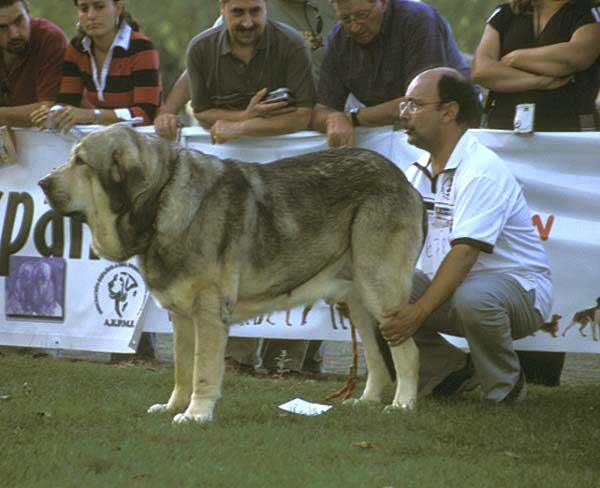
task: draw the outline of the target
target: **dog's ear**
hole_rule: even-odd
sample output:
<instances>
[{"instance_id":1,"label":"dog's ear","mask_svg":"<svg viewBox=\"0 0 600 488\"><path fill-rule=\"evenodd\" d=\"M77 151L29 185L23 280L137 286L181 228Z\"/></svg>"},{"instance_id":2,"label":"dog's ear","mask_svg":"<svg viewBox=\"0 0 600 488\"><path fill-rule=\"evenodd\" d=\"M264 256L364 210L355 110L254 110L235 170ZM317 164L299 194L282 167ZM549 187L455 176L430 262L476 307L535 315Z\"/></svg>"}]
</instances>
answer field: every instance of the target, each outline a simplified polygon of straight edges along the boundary
<instances>
[{"instance_id":1,"label":"dog's ear","mask_svg":"<svg viewBox=\"0 0 600 488\"><path fill-rule=\"evenodd\" d=\"M114 149L112 157L112 162L109 173L112 181L118 184L124 183L126 177L125 172L123 168L119 163L120 158L119 149Z\"/></svg>"},{"instance_id":2,"label":"dog's ear","mask_svg":"<svg viewBox=\"0 0 600 488\"><path fill-rule=\"evenodd\" d=\"M172 166L168 159L170 154L168 142L131 131L124 149L117 148L113 154L114 168L111 168L111 176L116 184L125 186L129 207L127 213L119 217L118 228L121 241L127 245L132 245L137 249L143 247L148 239L153 233L161 191L169 177Z\"/></svg>"}]
</instances>

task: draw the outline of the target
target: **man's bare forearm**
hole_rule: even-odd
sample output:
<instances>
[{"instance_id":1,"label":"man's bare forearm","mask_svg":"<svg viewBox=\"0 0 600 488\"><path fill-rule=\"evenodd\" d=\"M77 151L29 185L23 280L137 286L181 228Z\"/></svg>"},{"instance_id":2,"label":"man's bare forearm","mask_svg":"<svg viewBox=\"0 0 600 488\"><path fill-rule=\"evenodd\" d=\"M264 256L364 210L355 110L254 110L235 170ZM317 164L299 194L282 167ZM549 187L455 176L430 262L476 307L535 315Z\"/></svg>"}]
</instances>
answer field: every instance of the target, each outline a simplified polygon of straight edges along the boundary
<instances>
[{"instance_id":1,"label":"man's bare forearm","mask_svg":"<svg viewBox=\"0 0 600 488\"><path fill-rule=\"evenodd\" d=\"M218 120L222 120L232 122L242 122L247 120L247 116L245 111L239 111L219 109L209 109L195 114L197 120L204 129L209 130Z\"/></svg>"},{"instance_id":2,"label":"man's bare forearm","mask_svg":"<svg viewBox=\"0 0 600 488\"><path fill-rule=\"evenodd\" d=\"M341 112L321 104L317 103L313 108L311 117L310 126L311 129L322 133L327 133L327 117L332 114Z\"/></svg>"},{"instance_id":3,"label":"man's bare forearm","mask_svg":"<svg viewBox=\"0 0 600 488\"><path fill-rule=\"evenodd\" d=\"M400 97L381 104L373 106L361 108L357 115L360 125L366 127L377 127L389 125L392 125L399 116L399 110L398 106L400 102L404 100L404 97Z\"/></svg>"},{"instance_id":4,"label":"man's bare forearm","mask_svg":"<svg viewBox=\"0 0 600 488\"><path fill-rule=\"evenodd\" d=\"M358 114L359 125L366 127L376 127L392 125L399 116L398 104L405 99L403 96L378 105L369 107L362 107ZM340 113L344 113L320 104L317 104L313 110L311 125L312 129L323 133L327 133L327 119L331 114Z\"/></svg>"},{"instance_id":5,"label":"man's bare forearm","mask_svg":"<svg viewBox=\"0 0 600 488\"><path fill-rule=\"evenodd\" d=\"M443 260L430 285L424 294L417 302L422 308L428 316L447 300L464 280L477 260L479 254L479 250L467 244L456 244L450 251Z\"/></svg>"},{"instance_id":6,"label":"man's bare forearm","mask_svg":"<svg viewBox=\"0 0 600 488\"><path fill-rule=\"evenodd\" d=\"M187 70L185 70L175 83L164 105L160 109L160 113L178 114L183 109L185 105L190 99L189 80Z\"/></svg>"},{"instance_id":7,"label":"man's bare forearm","mask_svg":"<svg viewBox=\"0 0 600 488\"><path fill-rule=\"evenodd\" d=\"M41 107L42 103L38 103L11 107L0 107L0 125L5 125L17 127L32 127L33 125L30 117L32 112ZM52 105L52 102L47 102L47 104Z\"/></svg>"},{"instance_id":8,"label":"man's bare forearm","mask_svg":"<svg viewBox=\"0 0 600 488\"><path fill-rule=\"evenodd\" d=\"M247 136L266 137L276 135L280 135L307 130L308 128L311 116L311 108L299 108L295 111L290 113L267 118L254 118L247 120L241 121L243 135Z\"/></svg>"}]
</instances>

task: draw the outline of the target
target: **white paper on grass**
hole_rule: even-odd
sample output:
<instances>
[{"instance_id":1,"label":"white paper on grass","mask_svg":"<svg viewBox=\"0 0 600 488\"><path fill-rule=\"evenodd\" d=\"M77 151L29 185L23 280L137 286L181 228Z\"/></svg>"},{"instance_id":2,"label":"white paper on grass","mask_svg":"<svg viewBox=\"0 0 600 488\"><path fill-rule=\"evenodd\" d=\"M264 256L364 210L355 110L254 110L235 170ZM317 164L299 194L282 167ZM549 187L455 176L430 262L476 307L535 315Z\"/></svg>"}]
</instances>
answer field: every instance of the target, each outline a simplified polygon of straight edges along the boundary
<instances>
[{"instance_id":1,"label":"white paper on grass","mask_svg":"<svg viewBox=\"0 0 600 488\"><path fill-rule=\"evenodd\" d=\"M328 411L333 406L324 404L312 403L308 402L300 398L297 398L278 406L282 410L297 414L304 415L312 416L319 415Z\"/></svg>"}]
</instances>

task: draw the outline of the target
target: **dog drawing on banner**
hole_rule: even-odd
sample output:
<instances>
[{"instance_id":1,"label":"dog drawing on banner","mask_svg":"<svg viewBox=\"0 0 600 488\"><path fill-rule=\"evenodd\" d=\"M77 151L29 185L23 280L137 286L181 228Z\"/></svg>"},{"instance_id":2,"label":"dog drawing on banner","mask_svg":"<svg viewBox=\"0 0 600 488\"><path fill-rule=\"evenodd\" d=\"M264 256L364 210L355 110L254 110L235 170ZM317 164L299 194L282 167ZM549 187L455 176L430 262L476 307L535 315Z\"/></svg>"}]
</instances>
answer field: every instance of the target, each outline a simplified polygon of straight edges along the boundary
<instances>
[{"instance_id":1,"label":"dog drawing on banner","mask_svg":"<svg viewBox=\"0 0 600 488\"><path fill-rule=\"evenodd\" d=\"M87 135L73 149L68 160L39 182L55 212L86 222L91 230L93 250L100 256L113 261L123 261L137 255L142 272L152 295L173 317L175 378L174 390L166 403L150 406L149 412L173 411L175 423L212 420L216 400L220 398L228 326L277 310L285 310L324 299L329 303L346 302L363 341L368 369L366 387L357 402L381 401L382 389L396 376L397 386L391 409L412 410L416 405L419 352L412 338L388 351L394 361L391 370L378 345L383 310L408 303L413 271L426 234L426 214L421 197L392 162L372 151L352 148L328 150L260 164L221 159L118 125Z\"/></svg>"},{"instance_id":2,"label":"dog drawing on banner","mask_svg":"<svg viewBox=\"0 0 600 488\"><path fill-rule=\"evenodd\" d=\"M577 324L579 327L579 332L584 337L588 336L582 331L589 325L591 329L592 337L594 341L598 341L598 337L600 332L600 296L596 300L596 306L576 312L573 316L571 323L563 330L562 335L564 337L570 328Z\"/></svg>"}]
</instances>

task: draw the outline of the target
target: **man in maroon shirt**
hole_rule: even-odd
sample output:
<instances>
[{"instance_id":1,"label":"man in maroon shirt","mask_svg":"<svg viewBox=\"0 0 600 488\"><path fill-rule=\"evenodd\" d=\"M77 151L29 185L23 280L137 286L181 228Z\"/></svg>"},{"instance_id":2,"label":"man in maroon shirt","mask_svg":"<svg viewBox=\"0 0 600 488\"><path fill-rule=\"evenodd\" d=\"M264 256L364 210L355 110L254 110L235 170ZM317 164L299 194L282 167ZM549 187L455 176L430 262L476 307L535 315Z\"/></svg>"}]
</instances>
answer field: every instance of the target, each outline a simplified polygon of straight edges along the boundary
<instances>
[{"instance_id":1,"label":"man in maroon shirt","mask_svg":"<svg viewBox=\"0 0 600 488\"><path fill-rule=\"evenodd\" d=\"M31 18L27 3L23 0L0 0L0 125L23 126L31 126L30 114L44 102L52 104L57 93L60 81L60 71L67 44L65 34L55 25L43 18Z\"/></svg>"}]
</instances>

